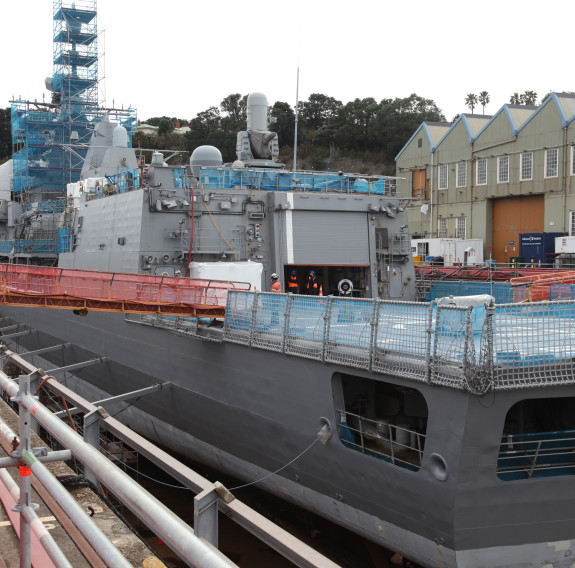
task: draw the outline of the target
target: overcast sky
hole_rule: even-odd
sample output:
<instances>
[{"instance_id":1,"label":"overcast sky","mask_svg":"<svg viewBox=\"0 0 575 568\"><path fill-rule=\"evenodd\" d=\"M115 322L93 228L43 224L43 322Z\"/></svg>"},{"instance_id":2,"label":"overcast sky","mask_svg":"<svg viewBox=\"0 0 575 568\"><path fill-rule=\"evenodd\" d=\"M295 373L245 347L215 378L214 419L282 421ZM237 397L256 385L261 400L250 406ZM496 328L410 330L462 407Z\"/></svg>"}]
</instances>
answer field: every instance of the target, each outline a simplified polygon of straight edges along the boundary
<instances>
[{"instance_id":1,"label":"overcast sky","mask_svg":"<svg viewBox=\"0 0 575 568\"><path fill-rule=\"evenodd\" d=\"M295 106L297 69L299 65L299 100L306 100L312 92L329 95L345 103L356 98L405 98L412 93L434 100L449 121L458 113L469 112L464 102L467 94L488 90L491 100L485 114L494 114L515 92L536 91L540 98L550 91L575 91L575 80L568 71L572 42L566 23L572 21L575 10L573 0L561 0L546 4L534 1L482 0L477 2L412 0L393 2L389 0L288 0L284 2L214 0L98 0L98 26L101 42L101 89L107 106L135 106L141 119L164 115L189 119L233 93L247 94L256 90L265 93L270 104L280 100ZM40 101L50 98L43 79L52 74L53 0L10 0L1 3L2 25L0 45L3 56L0 107L7 107L13 96ZM85 0L77 0L77 6L84 5Z\"/></svg>"}]
</instances>

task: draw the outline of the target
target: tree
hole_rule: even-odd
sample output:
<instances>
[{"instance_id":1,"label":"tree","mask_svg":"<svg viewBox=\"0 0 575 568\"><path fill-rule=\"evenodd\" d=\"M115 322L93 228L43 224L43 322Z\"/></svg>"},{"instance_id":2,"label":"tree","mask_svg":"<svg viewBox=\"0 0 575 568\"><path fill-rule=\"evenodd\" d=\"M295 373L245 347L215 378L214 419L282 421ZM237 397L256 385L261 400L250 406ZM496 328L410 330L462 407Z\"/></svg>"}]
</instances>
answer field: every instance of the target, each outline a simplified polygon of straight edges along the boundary
<instances>
[{"instance_id":1,"label":"tree","mask_svg":"<svg viewBox=\"0 0 575 568\"><path fill-rule=\"evenodd\" d=\"M465 104L470 107L472 115L475 107L478 103L477 95L471 93L467 95L465 100Z\"/></svg>"},{"instance_id":2,"label":"tree","mask_svg":"<svg viewBox=\"0 0 575 568\"><path fill-rule=\"evenodd\" d=\"M270 130L276 132L278 136L279 143L285 145L293 146L295 133L295 113L293 109L288 103L279 101L271 107L271 115L276 118L276 122L270 125ZM298 128L298 145L302 139L302 135Z\"/></svg>"},{"instance_id":3,"label":"tree","mask_svg":"<svg viewBox=\"0 0 575 568\"><path fill-rule=\"evenodd\" d=\"M514 93L511 97L510 99L510 103L513 104L519 104L517 105L523 104L523 95L517 94L519 93Z\"/></svg>"},{"instance_id":4,"label":"tree","mask_svg":"<svg viewBox=\"0 0 575 568\"><path fill-rule=\"evenodd\" d=\"M11 109L8 107L4 109L0 109L0 163L2 163L10 158L12 154L11 124Z\"/></svg>"},{"instance_id":5,"label":"tree","mask_svg":"<svg viewBox=\"0 0 575 568\"><path fill-rule=\"evenodd\" d=\"M300 115L304 118L307 128L314 131L319 129L326 125L328 121L334 117L343 105L340 101L322 94L310 94L308 101L300 102Z\"/></svg>"},{"instance_id":6,"label":"tree","mask_svg":"<svg viewBox=\"0 0 575 568\"><path fill-rule=\"evenodd\" d=\"M537 99L538 96L536 92L532 91L525 91L522 96L523 98L524 104L534 106L532 105L536 105Z\"/></svg>"},{"instance_id":7,"label":"tree","mask_svg":"<svg viewBox=\"0 0 575 568\"><path fill-rule=\"evenodd\" d=\"M375 127L377 133L376 146L382 149L389 160L393 159L422 122L445 122L445 118L441 111L433 100L423 98L413 93L408 98L385 99L380 102Z\"/></svg>"},{"instance_id":8,"label":"tree","mask_svg":"<svg viewBox=\"0 0 575 568\"><path fill-rule=\"evenodd\" d=\"M489 92L485 91L480 92L478 99L480 105L481 103L483 110L483 114L485 114L485 107L490 101L490 97Z\"/></svg>"},{"instance_id":9,"label":"tree","mask_svg":"<svg viewBox=\"0 0 575 568\"><path fill-rule=\"evenodd\" d=\"M237 93L225 97L220 104L220 108L223 113L225 113L227 119L225 123L226 129L228 128L235 132L245 130L246 126L247 95L243 96Z\"/></svg>"}]
</instances>

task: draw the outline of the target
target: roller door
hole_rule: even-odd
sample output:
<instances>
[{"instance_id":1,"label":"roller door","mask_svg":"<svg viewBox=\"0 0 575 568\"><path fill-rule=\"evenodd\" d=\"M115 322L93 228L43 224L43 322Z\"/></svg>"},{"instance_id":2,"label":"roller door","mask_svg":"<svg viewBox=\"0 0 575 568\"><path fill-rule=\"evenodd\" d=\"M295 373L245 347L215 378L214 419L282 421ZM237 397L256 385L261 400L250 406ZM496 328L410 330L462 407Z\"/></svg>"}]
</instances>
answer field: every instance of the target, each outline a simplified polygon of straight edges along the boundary
<instances>
[{"instance_id":1,"label":"roller door","mask_svg":"<svg viewBox=\"0 0 575 568\"><path fill-rule=\"evenodd\" d=\"M288 231L287 246L293 246L292 251L287 250L287 258L293 252L292 262L298 264L339 265L352 265L356 266L369 264L369 247L368 216L366 212L325 212L319 213L311 211L293 211L291 218L291 240Z\"/></svg>"},{"instance_id":2,"label":"roller door","mask_svg":"<svg viewBox=\"0 0 575 568\"><path fill-rule=\"evenodd\" d=\"M519 256L519 234L524 233L540 233L544 231L544 196L539 194L534 196L525 196L496 199L493 203L493 259L502 263L510 263L511 257Z\"/></svg>"}]
</instances>

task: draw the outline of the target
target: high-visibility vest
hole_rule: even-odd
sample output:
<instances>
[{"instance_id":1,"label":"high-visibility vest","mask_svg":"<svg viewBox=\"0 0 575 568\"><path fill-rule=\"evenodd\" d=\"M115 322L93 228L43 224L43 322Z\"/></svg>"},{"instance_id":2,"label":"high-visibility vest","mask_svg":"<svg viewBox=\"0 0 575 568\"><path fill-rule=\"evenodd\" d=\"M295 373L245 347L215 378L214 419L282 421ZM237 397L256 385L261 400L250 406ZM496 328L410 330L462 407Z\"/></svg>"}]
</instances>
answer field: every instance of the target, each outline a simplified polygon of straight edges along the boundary
<instances>
[{"instance_id":1,"label":"high-visibility vest","mask_svg":"<svg viewBox=\"0 0 575 568\"><path fill-rule=\"evenodd\" d=\"M275 281L272 285L271 287L271 291L274 292L281 292L281 285L279 281Z\"/></svg>"},{"instance_id":2,"label":"high-visibility vest","mask_svg":"<svg viewBox=\"0 0 575 568\"><path fill-rule=\"evenodd\" d=\"M318 287L317 277L315 276L310 276L307 283L307 289L317 289Z\"/></svg>"},{"instance_id":3,"label":"high-visibility vest","mask_svg":"<svg viewBox=\"0 0 575 568\"><path fill-rule=\"evenodd\" d=\"M295 288L299 287L297 280L297 276L295 275L290 275L288 279L288 283L287 284L288 288Z\"/></svg>"}]
</instances>

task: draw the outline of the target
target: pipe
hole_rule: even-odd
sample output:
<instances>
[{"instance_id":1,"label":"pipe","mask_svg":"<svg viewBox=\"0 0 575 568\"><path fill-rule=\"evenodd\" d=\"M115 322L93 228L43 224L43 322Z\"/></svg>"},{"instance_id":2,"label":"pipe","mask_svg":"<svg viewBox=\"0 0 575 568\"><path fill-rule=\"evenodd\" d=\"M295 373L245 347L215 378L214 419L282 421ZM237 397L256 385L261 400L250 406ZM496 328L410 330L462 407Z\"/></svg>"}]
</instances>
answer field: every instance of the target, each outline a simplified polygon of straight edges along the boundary
<instances>
[{"instance_id":1,"label":"pipe","mask_svg":"<svg viewBox=\"0 0 575 568\"><path fill-rule=\"evenodd\" d=\"M54 478L44 465L29 451L24 451L22 459L29 466L36 477L66 512L70 518L106 563L110 566L125 568L132 568L131 563L127 561L123 554L114 546L103 532L93 523L91 519L58 480Z\"/></svg>"},{"instance_id":2,"label":"pipe","mask_svg":"<svg viewBox=\"0 0 575 568\"><path fill-rule=\"evenodd\" d=\"M191 566L202 566L202 568L228 568L235 565L214 549L196 536L191 528L126 474L120 470L96 449L85 443L81 437L59 419L33 396L19 392L19 385L0 371L0 387L13 397L20 396L19 404L29 409L31 413L42 426L46 430L57 438L63 446L71 450L77 459L91 468L101 481L149 527L183 559ZM26 454L36 460L35 469L39 471L44 467L32 454ZM113 566L125 566L118 563Z\"/></svg>"},{"instance_id":3,"label":"pipe","mask_svg":"<svg viewBox=\"0 0 575 568\"><path fill-rule=\"evenodd\" d=\"M29 507L25 507L22 512L26 521L31 527L32 532L41 544L43 549L53 563L58 568L72 568L72 567L52 536L39 519L35 512ZM20 491L18 486L7 471L0 469L0 481L6 488L16 503L20 500ZM37 553L35 551L32 556L33 563L43 560L37 557Z\"/></svg>"}]
</instances>

